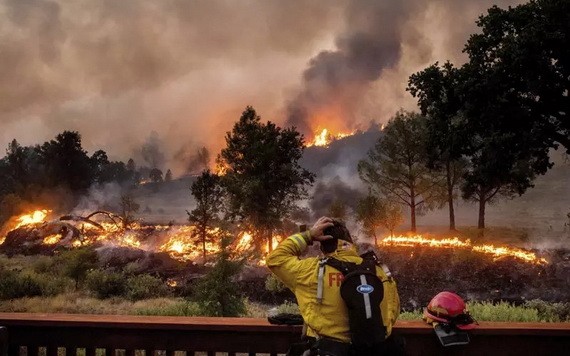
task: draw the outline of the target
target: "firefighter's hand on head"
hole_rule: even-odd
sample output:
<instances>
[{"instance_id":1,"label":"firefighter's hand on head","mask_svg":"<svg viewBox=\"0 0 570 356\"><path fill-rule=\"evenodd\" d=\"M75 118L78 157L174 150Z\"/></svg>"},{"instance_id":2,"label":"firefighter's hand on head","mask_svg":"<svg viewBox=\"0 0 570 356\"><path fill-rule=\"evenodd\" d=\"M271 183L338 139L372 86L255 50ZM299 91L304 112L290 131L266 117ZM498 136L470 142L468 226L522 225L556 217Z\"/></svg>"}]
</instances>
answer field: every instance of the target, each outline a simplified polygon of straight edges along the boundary
<instances>
[{"instance_id":1,"label":"firefighter's hand on head","mask_svg":"<svg viewBox=\"0 0 570 356\"><path fill-rule=\"evenodd\" d=\"M323 232L326 228L331 227L334 225L332 219L328 217L322 217L317 220L317 221L309 231L312 240L317 241L322 241L327 240L332 238L332 236L328 235L324 235Z\"/></svg>"}]
</instances>

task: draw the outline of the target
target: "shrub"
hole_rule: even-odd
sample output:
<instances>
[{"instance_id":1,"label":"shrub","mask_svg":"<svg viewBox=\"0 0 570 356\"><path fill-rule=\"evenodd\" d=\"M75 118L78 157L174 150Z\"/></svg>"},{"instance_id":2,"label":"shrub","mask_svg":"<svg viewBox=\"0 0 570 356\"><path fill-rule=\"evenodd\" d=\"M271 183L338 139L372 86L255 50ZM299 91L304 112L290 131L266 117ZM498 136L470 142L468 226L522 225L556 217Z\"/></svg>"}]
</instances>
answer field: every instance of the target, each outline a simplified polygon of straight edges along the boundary
<instances>
[{"instance_id":1,"label":"shrub","mask_svg":"<svg viewBox=\"0 0 570 356\"><path fill-rule=\"evenodd\" d=\"M216 264L208 274L197 283L194 290L194 299L197 303L200 309L200 314L207 316L239 316L246 313L244 298L240 295L238 286L233 279L240 271L243 265L243 260L235 261L230 260L230 255L226 248L229 243L225 238L222 242L222 249L218 254Z\"/></svg>"},{"instance_id":2,"label":"shrub","mask_svg":"<svg viewBox=\"0 0 570 356\"><path fill-rule=\"evenodd\" d=\"M166 289L162 280L159 279L148 274L142 274L127 278L127 288L126 295L128 299L133 300L138 300L158 297L166 294Z\"/></svg>"},{"instance_id":3,"label":"shrub","mask_svg":"<svg viewBox=\"0 0 570 356\"><path fill-rule=\"evenodd\" d=\"M103 299L111 297L124 295L126 291L126 279L123 274L110 271L100 270L94 270L87 273L86 282L87 289L94 293L98 298Z\"/></svg>"},{"instance_id":4,"label":"shrub","mask_svg":"<svg viewBox=\"0 0 570 356\"><path fill-rule=\"evenodd\" d=\"M527 301L524 305L525 307L530 308L536 309L539 317L540 321L551 322L559 322L570 321L570 302L562 303L551 303L545 302L541 300L535 299L536 300Z\"/></svg>"},{"instance_id":5,"label":"shrub","mask_svg":"<svg viewBox=\"0 0 570 356\"><path fill-rule=\"evenodd\" d=\"M18 298L29 296L38 296L42 294L41 286L37 279L27 275L23 275L16 272L0 269L0 299L3 300Z\"/></svg>"},{"instance_id":6,"label":"shrub","mask_svg":"<svg viewBox=\"0 0 570 356\"><path fill-rule=\"evenodd\" d=\"M421 320L423 316L422 312L418 310L414 311L404 311L399 314L398 320Z\"/></svg>"},{"instance_id":7,"label":"shrub","mask_svg":"<svg viewBox=\"0 0 570 356\"><path fill-rule=\"evenodd\" d=\"M292 302L286 301L286 302L282 304L277 307L277 313L282 314L301 314L299 308L297 304Z\"/></svg>"},{"instance_id":8,"label":"shrub","mask_svg":"<svg viewBox=\"0 0 570 356\"><path fill-rule=\"evenodd\" d=\"M173 302L169 300L165 303L160 303L163 305L147 305L139 306L134 309L134 313L138 315L161 316L193 316L200 315L199 309L196 303L185 300L181 301L177 300Z\"/></svg>"},{"instance_id":9,"label":"shrub","mask_svg":"<svg viewBox=\"0 0 570 356\"><path fill-rule=\"evenodd\" d=\"M281 292L287 289L287 288L273 273L269 274L265 281L265 289L268 291L276 293Z\"/></svg>"},{"instance_id":10,"label":"shrub","mask_svg":"<svg viewBox=\"0 0 570 356\"><path fill-rule=\"evenodd\" d=\"M62 252L57 258L57 261L62 265L64 274L75 281L75 288L77 289L87 276L88 272L97 266L98 259L96 251L90 247L85 247Z\"/></svg>"},{"instance_id":11,"label":"shrub","mask_svg":"<svg viewBox=\"0 0 570 356\"><path fill-rule=\"evenodd\" d=\"M57 269L56 262L55 264L54 258L47 256L36 256L35 260L32 264L32 270L36 273L41 274L45 273L49 273L53 276L54 269Z\"/></svg>"},{"instance_id":12,"label":"shrub","mask_svg":"<svg viewBox=\"0 0 570 356\"><path fill-rule=\"evenodd\" d=\"M488 302L475 302L473 303L469 303L468 307L472 315L476 320L487 321L499 321L522 322L534 322L539 321L538 313L536 309L513 306L513 305L507 302L492 303Z\"/></svg>"},{"instance_id":13,"label":"shrub","mask_svg":"<svg viewBox=\"0 0 570 356\"><path fill-rule=\"evenodd\" d=\"M39 285L42 296L53 296L58 294L63 293L70 288L73 288L73 281L68 278L60 276L53 274L44 273L40 274L31 272L33 273L26 274Z\"/></svg>"},{"instance_id":14,"label":"shrub","mask_svg":"<svg viewBox=\"0 0 570 356\"><path fill-rule=\"evenodd\" d=\"M506 302L490 303L492 302L472 302L468 304L468 308L472 316L479 321L496 321L501 322L505 321L516 322L559 322L570 321L570 303L551 303L540 300L531 300L520 306L516 306ZM416 310L409 312L402 312L398 318L402 320L421 320L423 314L421 310Z\"/></svg>"}]
</instances>

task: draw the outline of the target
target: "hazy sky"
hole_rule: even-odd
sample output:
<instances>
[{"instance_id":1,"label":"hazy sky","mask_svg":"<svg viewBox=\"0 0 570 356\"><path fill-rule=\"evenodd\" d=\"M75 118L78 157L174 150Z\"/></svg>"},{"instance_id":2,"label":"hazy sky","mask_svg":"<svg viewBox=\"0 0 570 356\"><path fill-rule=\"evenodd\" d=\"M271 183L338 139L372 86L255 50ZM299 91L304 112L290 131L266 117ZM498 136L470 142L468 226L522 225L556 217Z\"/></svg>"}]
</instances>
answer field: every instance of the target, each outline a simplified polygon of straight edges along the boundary
<instances>
[{"instance_id":1,"label":"hazy sky","mask_svg":"<svg viewBox=\"0 0 570 356\"><path fill-rule=\"evenodd\" d=\"M181 151L193 151L205 145L215 152L224 144L223 137L247 105L252 105L263 118L283 125L294 124L309 137L316 128L328 127L338 130L352 130L369 125L370 121L385 122L398 108L415 109L415 101L405 90L408 76L436 61L450 60L458 64L465 60L462 48L470 33L476 32L475 19L493 4L505 7L522 1L458 0L224 0L0 0L0 146L4 148L13 137L25 145L44 142L64 130L77 130L82 134L84 147L91 153L98 148L106 150L113 159L129 159L152 136L162 147L169 167L177 169L172 157Z\"/></svg>"}]
</instances>

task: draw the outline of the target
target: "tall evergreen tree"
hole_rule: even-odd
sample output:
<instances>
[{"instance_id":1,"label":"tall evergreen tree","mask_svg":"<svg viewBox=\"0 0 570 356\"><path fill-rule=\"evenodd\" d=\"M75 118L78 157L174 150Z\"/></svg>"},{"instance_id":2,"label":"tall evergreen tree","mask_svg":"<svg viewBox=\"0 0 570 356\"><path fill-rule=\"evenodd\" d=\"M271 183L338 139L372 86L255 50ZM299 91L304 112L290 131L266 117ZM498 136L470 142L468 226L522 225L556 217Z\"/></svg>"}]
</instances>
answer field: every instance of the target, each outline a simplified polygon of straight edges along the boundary
<instances>
[{"instance_id":1,"label":"tall evergreen tree","mask_svg":"<svg viewBox=\"0 0 570 356\"><path fill-rule=\"evenodd\" d=\"M65 186L76 192L81 192L86 190L91 185L94 176L91 161L86 152L82 147L80 133L73 131L66 131L57 135L55 139L43 144L39 150L42 162L45 168L47 182L49 186L56 186L60 185Z\"/></svg>"},{"instance_id":2,"label":"tall evergreen tree","mask_svg":"<svg viewBox=\"0 0 570 356\"><path fill-rule=\"evenodd\" d=\"M369 184L372 190L392 201L404 205L410 209L410 222L412 231L416 232L416 215L423 209L430 209L442 202L441 180L431 174L426 165L427 160L426 149L426 130L424 118L420 114L400 111L390 121L385 127L383 136L379 139L374 148L368 152L368 158L359 162L358 167L359 174L362 180Z\"/></svg>"},{"instance_id":3,"label":"tall evergreen tree","mask_svg":"<svg viewBox=\"0 0 570 356\"><path fill-rule=\"evenodd\" d=\"M203 256L203 263L206 263L206 243L214 238L211 231L219 220L219 215L222 209L223 190L220 184L220 177L206 170L200 176L191 186L191 192L196 201L196 208L190 212L187 212L189 222L195 224L198 230L198 235L202 244Z\"/></svg>"},{"instance_id":4,"label":"tall evergreen tree","mask_svg":"<svg viewBox=\"0 0 570 356\"><path fill-rule=\"evenodd\" d=\"M298 163L304 150L303 137L293 128L283 129L270 122L262 123L260 118L252 107L247 107L231 131L226 134L226 146L218 157L218 165L225 169L225 173L222 177L222 183L228 195L230 216L237 219L252 232L258 248L264 241L271 250L271 240L274 230L279 227L281 219L291 212L295 201L306 196L306 185L314 183L314 174L300 167Z\"/></svg>"},{"instance_id":5,"label":"tall evergreen tree","mask_svg":"<svg viewBox=\"0 0 570 356\"><path fill-rule=\"evenodd\" d=\"M466 162L463 157L467 135L465 121L460 112L462 105L459 94L460 84L460 71L447 61L441 68L437 63L421 71L410 76L407 90L417 99L421 112L425 117L427 131L426 148L428 152L428 168L443 172L447 196L447 201L449 212L450 230L455 230L454 196L466 167Z\"/></svg>"}]
</instances>

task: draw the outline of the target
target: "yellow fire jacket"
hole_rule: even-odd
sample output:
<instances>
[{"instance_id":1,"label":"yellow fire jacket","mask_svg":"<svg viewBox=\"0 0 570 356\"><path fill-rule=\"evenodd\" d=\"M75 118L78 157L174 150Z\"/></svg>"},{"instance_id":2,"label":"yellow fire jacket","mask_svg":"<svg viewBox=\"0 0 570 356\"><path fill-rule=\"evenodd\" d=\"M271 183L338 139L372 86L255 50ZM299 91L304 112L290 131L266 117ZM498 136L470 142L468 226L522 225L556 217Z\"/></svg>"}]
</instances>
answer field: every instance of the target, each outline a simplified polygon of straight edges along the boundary
<instances>
[{"instance_id":1,"label":"yellow fire jacket","mask_svg":"<svg viewBox=\"0 0 570 356\"><path fill-rule=\"evenodd\" d=\"M307 335L314 337L327 337L343 342L350 342L350 335L348 313L344 302L340 294L340 286L343 276L341 272L330 266L326 266L323 281L323 298L321 304L317 300L317 292L319 261L320 259L316 257L302 259L298 258L306 249L311 240L308 232L295 234L282 241L276 249L267 256L267 265L271 270L295 295L302 315L307 326ZM380 305L383 321L387 331L387 336L391 333L393 325L399 315L400 305L395 281L387 276L382 268L376 267L377 275L384 283L384 297ZM340 239L336 251L327 255L342 261L360 264L362 261L353 245Z\"/></svg>"}]
</instances>

